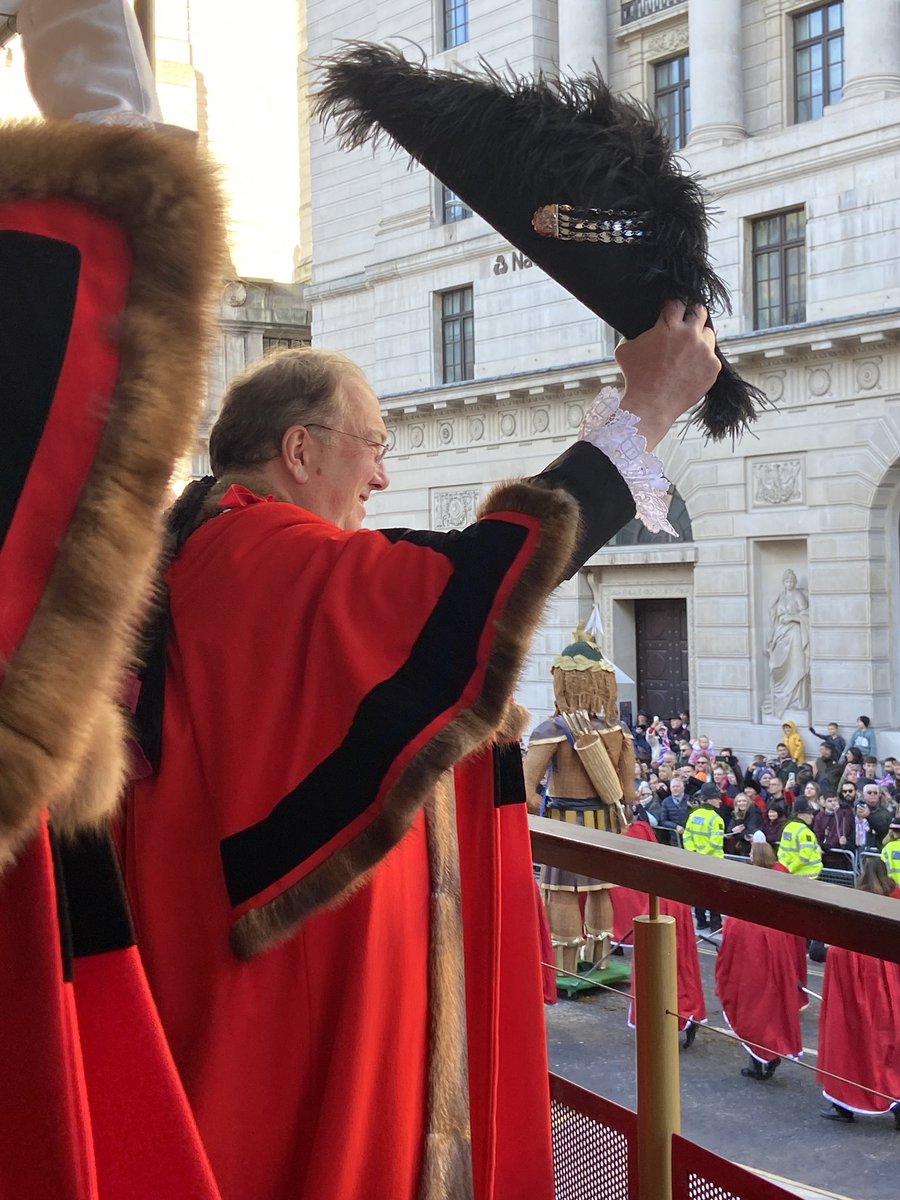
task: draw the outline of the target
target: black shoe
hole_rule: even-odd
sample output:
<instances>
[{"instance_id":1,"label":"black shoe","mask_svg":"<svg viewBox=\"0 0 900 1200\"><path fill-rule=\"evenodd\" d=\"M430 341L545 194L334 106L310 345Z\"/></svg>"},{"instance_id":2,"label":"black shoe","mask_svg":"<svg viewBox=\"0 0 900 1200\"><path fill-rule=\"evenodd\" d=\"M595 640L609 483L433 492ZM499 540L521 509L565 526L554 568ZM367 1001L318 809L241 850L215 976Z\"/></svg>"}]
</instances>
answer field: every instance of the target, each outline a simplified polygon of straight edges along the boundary
<instances>
[{"instance_id":1,"label":"black shoe","mask_svg":"<svg viewBox=\"0 0 900 1200\"><path fill-rule=\"evenodd\" d=\"M682 1045L682 1049L687 1050L692 1046L696 1038L698 1023L689 1019L685 1028L685 1034L684 1041ZM897 1114L894 1115L896 1120Z\"/></svg>"},{"instance_id":2,"label":"black shoe","mask_svg":"<svg viewBox=\"0 0 900 1200\"><path fill-rule=\"evenodd\" d=\"M833 1102L828 1109L821 1110L819 1114L822 1118L838 1122L851 1123L855 1120L854 1115L851 1111Z\"/></svg>"},{"instance_id":3,"label":"black shoe","mask_svg":"<svg viewBox=\"0 0 900 1200\"><path fill-rule=\"evenodd\" d=\"M894 1124L895 1130L900 1131L900 1101L892 1106L891 1110L894 1120Z\"/></svg>"},{"instance_id":4,"label":"black shoe","mask_svg":"<svg viewBox=\"0 0 900 1200\"><path fill-rule=\"evenodd\" d=\"M772 1077L781 1061L781 1058L776 1058L765 1065L763 1073L763 1078L767 1080Z\"/></svg>"},{"instance_id":5,"label":"black shoe","mask_svg":"<svg viewBox=\"0 0 900 1200\"><path fill-rule=\"evenodd\" d=\"M748 1078L752 1078L756 1080L763 1080L764 1076L763 1071L762 1064L755 1059L751 1059L751 1065L741 1069L741 1075Z\"/></svg>"},{"instance_id":6,"label":"black shoe","mask_svg":"<svg viewBox=\"0 0 900 1200\"><path fill-rule=\"evenodd\" d=\"M711 934L719 934L722 930L722 925L721 920L719 923L709 925L709 930Z\"/></svg>"},{"instance_id":7,"label":"black shoe","mask_svg":"<svg viewBox=\"0 0 900 1200\"><path fill-rule=\"evenodd\" d=\"M705 920L699 920L699 918L696 922L696 926L697 930L705 930L709 929L709 922Z\"/></svg>"}]
</instances>

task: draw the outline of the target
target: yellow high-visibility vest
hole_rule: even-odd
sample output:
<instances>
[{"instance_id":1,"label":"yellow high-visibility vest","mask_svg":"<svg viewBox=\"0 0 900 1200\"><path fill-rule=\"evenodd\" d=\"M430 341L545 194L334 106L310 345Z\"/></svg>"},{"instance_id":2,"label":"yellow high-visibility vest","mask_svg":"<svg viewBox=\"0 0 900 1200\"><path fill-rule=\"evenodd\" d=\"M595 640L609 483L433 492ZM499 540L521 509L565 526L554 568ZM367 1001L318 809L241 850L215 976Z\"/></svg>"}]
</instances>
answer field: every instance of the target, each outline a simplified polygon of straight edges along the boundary
<instances>
[{"instance_id":1,"label":"yellow high-visibility vest","mask_svg":"<svg viewBox=\"0 0 900 1200\"><path fill-rule=\"evenodd\" d=\"M810 877L818 877L822 869L822 853L817 839L811 828L798 817L789 819L782 832L777 859L792 874Z\"/></svg>"},{"instance_id":2,"label":"yellow high-visibility vest","mask_svg":"<svg viewBox=\"0 0 900 1200\"><path fill-rule=\"evenodd\" d=\"M888 873L896 886L900 887L900 838L895 837L890 841L885 843L881 852L881 856L887 869Z\"/></svg>"},{"instance_id":3,"label":"yellow high-visibility vest","mask_svg":"<svg viewBox=\"0 0 900 1200\"><path fill-rule=\"evenodd\" d=\"M704 855L720 857L724 857L724 841L725 823L719 812L710 806L702 805L690 813L685 825L683 837L683 844L685 848Z\"/></svg>"}]
</instances>

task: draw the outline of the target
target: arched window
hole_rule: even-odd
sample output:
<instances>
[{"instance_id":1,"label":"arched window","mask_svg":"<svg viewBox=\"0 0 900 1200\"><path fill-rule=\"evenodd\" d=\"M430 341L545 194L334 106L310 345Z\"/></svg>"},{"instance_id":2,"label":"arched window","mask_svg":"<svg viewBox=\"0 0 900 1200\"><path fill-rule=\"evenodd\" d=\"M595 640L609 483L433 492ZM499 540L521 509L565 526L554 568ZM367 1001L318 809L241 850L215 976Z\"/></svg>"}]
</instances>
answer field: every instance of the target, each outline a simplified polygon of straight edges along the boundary
<instances>
[{"instance_id":1,"label":"arched window","mask_svg":"<svg viewBox=\"0 0 900 1200\"><path fill-rule=\"evenodd\" d=\"M652 533L636 518L627 524L607 545L612 546L650 545L661 544L688 543L693 541L692 529L689 515L683 500L677 490L672 487L671 492L672 497L668 517L669 521L678 534L677 539L665 532Z\"/></svg>"}]
</instances>

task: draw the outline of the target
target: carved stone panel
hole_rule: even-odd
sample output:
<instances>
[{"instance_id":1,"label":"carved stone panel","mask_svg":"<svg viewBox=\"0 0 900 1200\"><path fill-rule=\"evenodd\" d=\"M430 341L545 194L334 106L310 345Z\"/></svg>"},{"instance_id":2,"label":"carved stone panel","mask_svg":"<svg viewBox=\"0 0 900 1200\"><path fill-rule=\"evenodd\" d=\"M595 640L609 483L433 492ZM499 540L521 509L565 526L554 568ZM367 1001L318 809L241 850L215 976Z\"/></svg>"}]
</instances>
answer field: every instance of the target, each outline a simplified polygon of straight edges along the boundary
<instances>
[{"instance_id":1,"label":"carved stone panel","mask_svg":"<svg viewBox=\"0 0 900 1200\"><path fill-rule=\"evenodd\" d=\"M767 373L762 377L761 384L762 389L771 403L777 403L783 399L785 392L785 371Z\"/></svg>"},{"instance_id":2,"label":"carved stone panel","mask_svg":"<svg viewBox=\"0 0 900 1200\"><path fill-rule=\"evenodd\" d=\"M549 410L546 408L537 408L532 411L531 418L532 433L537 434L545 433L549 429L550 419Z\"/></svg>"},{"instance_id":3,"label":"carved stone panel","mask_svg":"<svg viewBox=\"0 0 900 1200\"><path fill-rule=\"evenodd\" d=\"M689 45L689 31L686 23L676 27L655 33L645 38L645 44L651 56L656 57L675 54L683 50L687 50Z\"/></svg>"},{"instance_id":4,"label":"carved stone panel","mask_svg":"<svg viewBox=\"0 0 900 1200\"><path fill-rule=\"evenodd\" d=\"M584 416L584 409L582 405L578 404L572 404L567 407L566 414L566 423L569 429L576 429L580 427Z\"/></svg>"},{"instance_id":5,"label":"carved stone panel","mask_svg":"<svg viewBox=\"0 0 900 1200\"><path fill-rule=\"evenodd\" d=\"M879 386L880 380L880 357L859 361L856 365L856 382L859 389L865 391L871 390Z\"/></svg>"},{"instance_id":6,"label":"carved stone panel","mask_svg":"<svg viewBox=\"0 0 900 1200\"><path fill-rule=\"evenodd\" d=\"M474 522L481 493L479 487L452 487L439 489L434 488L429 491L430 503L431 527L434 531L444 531L462 528Z\"/></svg>"},{"instance_id":7,"label":"carved stone panel","mask_svg":"<svg viewBox=\"0 0 900 1200\"><path fill-rule=\"evenodd\" d=\"M805 503L805 483L804 462L802 457L781 457L761 460L750 460L750 504L754 509L788 505L801 505Z\"/></svg>"},{"instance_id":8,"label":"carved stone panel","mask_svg":"<svg viewBox=\"0 0 900 1200\"><path fill-rule=\"evenodd\" d=\"M821 397L827 394L831 388L831 372L829 368L823 367L816 367L807 369L807 382L809 393L815 397Z\"/></svg>"}]
</instances>

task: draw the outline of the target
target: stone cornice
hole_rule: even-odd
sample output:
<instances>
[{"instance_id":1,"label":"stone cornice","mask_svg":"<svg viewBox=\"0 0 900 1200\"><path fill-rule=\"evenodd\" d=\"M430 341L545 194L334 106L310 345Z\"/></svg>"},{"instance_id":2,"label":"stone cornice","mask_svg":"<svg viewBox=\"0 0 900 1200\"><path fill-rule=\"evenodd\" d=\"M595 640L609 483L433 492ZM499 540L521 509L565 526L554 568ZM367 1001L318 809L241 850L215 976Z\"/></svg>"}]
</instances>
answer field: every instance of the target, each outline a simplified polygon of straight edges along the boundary
<instances>
[{"instance_id":1,"label":"stone cornice","mask_svg":"<svg viewBox=\"0 0 900 1200\"><path fill-rule=\"evenodd\" d=\"M740 371L756 375L799 364L816 364L833 359L896 353L900 339L900 310L889 310L740 335L719 339L724 352ZM514 405L545 400L579 399L607 384L621 384L622 376L615 359L608 358L527 372L476 379L453 385L441 385L380 396L383 413L399 418L449 410L473 410L481 406Z\"/></svg>"},{"instance_id":2,"label":"stone cornice","mask_svg":"<svg viewBox=\"0 0 900 1200\"><path fill-rule=\"evenodd\" d=\"M900 99L894 98L871 105L871 121L864 124L860 119L860 106L845 107L840 104L829 107L821 119L750 136L726 146L705 146L701 143L690 144L679 153L689 166L697 171L706 190L716 198L785 181L796 180L800 187L808 186L809 176L863 161L868 162L900 152Z\"/></svg>"},{"instance_id":3,"label":"stone cornice","mask_svg":"<svg viewBox=\"0 0 900 1200\"><path fill-rule=\"evenodd\" d=\"M831 357L844 357L849 353L882 351L892 349L900 339L900 309L889 309L866 314L833 318L765 331L758 331L721 338L720 343L729 360L744 368L749 365L776 366L780 363L810 362Z\"/></svg>"}]
</instances>

